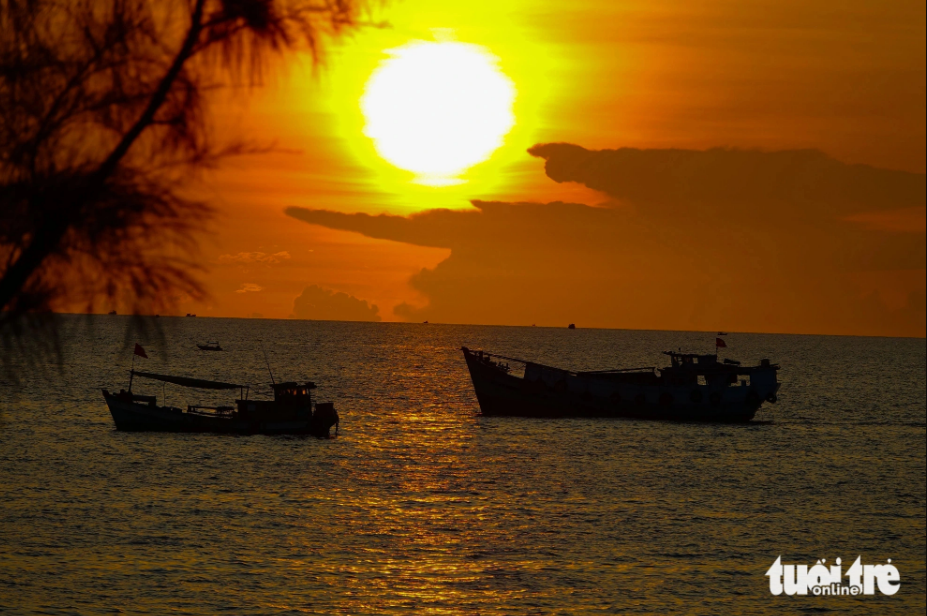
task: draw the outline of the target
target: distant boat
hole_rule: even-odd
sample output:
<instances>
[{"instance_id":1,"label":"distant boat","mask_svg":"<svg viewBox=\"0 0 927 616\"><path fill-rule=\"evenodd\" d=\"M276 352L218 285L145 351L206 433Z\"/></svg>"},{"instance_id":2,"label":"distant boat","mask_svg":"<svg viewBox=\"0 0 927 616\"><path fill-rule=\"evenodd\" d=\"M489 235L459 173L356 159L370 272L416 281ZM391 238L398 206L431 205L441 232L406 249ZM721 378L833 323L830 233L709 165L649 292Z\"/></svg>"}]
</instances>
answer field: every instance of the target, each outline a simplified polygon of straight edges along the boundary
<instances>
[{"instance_id":1,"label":"distant boat","mask_svg":"<svg viewBox=\"0 0 927 616\"><path fill-rule=\"evenodd\" d=\"M726 332L722 332L720 331L716 334L719 336L725 336L729 334Z\"/></svg>"},{"instance_id":2,"label":"distant boat","mask_svg":"<svg viewBox=\"0 0 927 616\"><path fill-rule=\"evenodd\" d=\"M205 351L224 351L217 340L216 342L208 342L204 344L198 344L196 345L200 350Z\"/></svg>"},{"instance_id":3,"label":"distant boat","mask_svg":"<svg viewBox=\"0 0 927 616\"><path fill-rule=\"evenodd\" d=\"M615 417L683 421L746 422L752 420L764 401L776 403L779 386L777 379L778 366L765 359L757 366L742 367L734 360L719 362L717 355L704 355L667 351L672 365L661 369L654 367L577 372L463 347L463 352L482 414L539 417ZM525 366L522 375L514 374L509 362Z\"/></svg>"},{"instance_id":4,"label":"distant boat","mask_svg":"<svg viewBox=\"0 0 927 616\"><path fill-rule=\"evenodd\" d=\"M197 315L192 313L188 313L187 312L186 317L196 317Z\"/></svg>"},{"instance_id":5,"label":"distant boat","mask_svg":"<svg viewBox=\"0 0 927 616\"><path fill-rule=\"evenodd\" d=\"M112 310L107 313L109 315L117 315L117 311L116 310Z\"/></svg>"},{"instance_id":6,"label":"distant boat","mask_svg":"<svg viewBox=\"0 0 927 616\"><path fill-rule=\"evenodd\" d=\"M274 400L249 400L250 386L178 376L149 373L132 370L128 390L113 394L104 389L102 393L118 430L134 431L189 432L209 432L239 434L307 434L319 437L328 437L332 426L338 427L339 417L332 403L313 403L311 393L317 386L311 382L300 384L293 382L272 384ZM190 388L214 390L240 390L240 397L233 406L188 405L186 409L157 405L156 396L139 395L131 392L132 377L146 378Z\"/></svg>"},{"instance_id":7,"label":"distant boat","mask_svg":"<svg viewBox=\"0 0 927 616\"><path fill-rule=\"evenodd\" d=\"M568 325L568 329L573 330L577 329L576 328L575 324L571 323Z\"/></svg>"}]
</instances>

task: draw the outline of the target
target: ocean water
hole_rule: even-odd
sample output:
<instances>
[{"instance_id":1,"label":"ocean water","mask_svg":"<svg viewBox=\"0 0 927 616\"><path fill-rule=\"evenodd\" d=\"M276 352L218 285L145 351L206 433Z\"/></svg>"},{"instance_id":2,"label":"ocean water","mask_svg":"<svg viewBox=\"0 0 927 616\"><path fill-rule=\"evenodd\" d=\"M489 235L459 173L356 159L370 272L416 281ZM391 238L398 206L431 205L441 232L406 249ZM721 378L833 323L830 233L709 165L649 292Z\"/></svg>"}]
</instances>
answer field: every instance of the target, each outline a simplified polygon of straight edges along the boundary
<instances>
[{"instance_id":1,"label":"ocean water","mask_svg":"<svg viewBox=\"0 0 927 616\"><path fill-rule=\"evenodd\" d=\"M715 333L207 319L159 319L164 336L139 339L151 357L136 364L146 369L257 385L252 396L264 397L268 380L261 344L277 379L315 380L318 400L334 402L342 419L338 438L156 434L116 432L99 390L125 388L132 358L125 317L65 318L63 364L23 368L19 383L0 383L0 612L7 614L575 614L779 614L783 613L922 614L925 609L925 419L925 340L731 334L724 355L752 362L767 357L782 364L780 403L763 406L752 425L703 425L620 420L541 420L481 417L459 347L465 345L576 369L663 364L660 351L673 348L711 351ZM772 596L765 573L779 555L784 563L813 565L820 558L879 565L890 558L902 576L898 594L855 597ZM164 395L174 405L212 399L177 387L136 381L136 391ZM226 353L199 353L194 343L219 339Z\"/></svg>"}]
</instances>

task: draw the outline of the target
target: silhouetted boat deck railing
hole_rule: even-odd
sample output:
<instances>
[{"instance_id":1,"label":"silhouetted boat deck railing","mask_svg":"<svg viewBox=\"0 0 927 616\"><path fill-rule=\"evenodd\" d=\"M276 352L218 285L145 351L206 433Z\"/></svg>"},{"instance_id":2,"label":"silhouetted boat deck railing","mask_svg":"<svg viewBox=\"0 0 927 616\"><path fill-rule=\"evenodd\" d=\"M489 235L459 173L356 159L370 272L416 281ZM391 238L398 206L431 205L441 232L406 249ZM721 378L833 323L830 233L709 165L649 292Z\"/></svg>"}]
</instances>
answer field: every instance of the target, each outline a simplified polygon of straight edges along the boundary
<instances>
[{"instance_id":1,"label":"silhouetted boat deck railing","mask_svg":"<svg viewBox=\"0 0 927 616\"><path fill-rule=\"evenodd\" d=\"M223 415L232 413L235 409L235 407L229 406L213 406L193 405L189 405L186 412L189 413L209 416L218 415Z\"/></svg>"},{"instance_id":2,"label":"silhouetted boat deck railing","mask_svg":"<svg viewBox=\"0 0 927 616\"><path fill-rule=\"evenodd\" d=\"M589 375L631 372L650 372L657 370L657 366L618 369L610 369L594 371L572 371L549 366L536 362L484 351L477 351L484 356L497 358L522 364L527 366L529 364L550 368L574 375Z\"/></svg>"},{"instance_id":3,"label":"silhouetted boat deck railing","mask_svg":"<svg viewBox=\"0 0 927 616\"><path fill-rule=\"evenodd\" d=\"M633 372L651 372L658 369L655 365L648 367L644 367L620 369L612 369L593 371L583 371L575 373L578 375L589 375L618 373Z\"/></svg>"}]
</instances>

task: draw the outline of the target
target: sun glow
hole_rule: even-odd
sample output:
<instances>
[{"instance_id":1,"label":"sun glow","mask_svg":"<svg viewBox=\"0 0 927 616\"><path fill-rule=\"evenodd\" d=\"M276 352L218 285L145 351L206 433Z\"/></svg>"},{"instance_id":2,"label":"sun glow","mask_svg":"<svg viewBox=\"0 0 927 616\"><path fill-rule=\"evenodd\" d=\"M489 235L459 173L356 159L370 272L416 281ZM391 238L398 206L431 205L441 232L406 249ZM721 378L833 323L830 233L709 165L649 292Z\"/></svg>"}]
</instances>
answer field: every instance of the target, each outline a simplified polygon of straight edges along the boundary
<instances>
[{"instance_id":1,"label":"sun glow","mask_svg":"<svg viewBox=\"0 0 927 616\"><path fill-rule=\"evenodd\" d=\"M499 147L514 124L513 108L515 89L510 79L499 69L497 58L481 46L456 42L433 42L417 41L389 51L390 57L382 61L367 82L361 101L361 107L365 120L364 134L372 139L379 155L397 167L415 173L416 182L429 185L446 185L461 182L460 176L468 168L485 160Z\"/></svg>"}]
</instances>

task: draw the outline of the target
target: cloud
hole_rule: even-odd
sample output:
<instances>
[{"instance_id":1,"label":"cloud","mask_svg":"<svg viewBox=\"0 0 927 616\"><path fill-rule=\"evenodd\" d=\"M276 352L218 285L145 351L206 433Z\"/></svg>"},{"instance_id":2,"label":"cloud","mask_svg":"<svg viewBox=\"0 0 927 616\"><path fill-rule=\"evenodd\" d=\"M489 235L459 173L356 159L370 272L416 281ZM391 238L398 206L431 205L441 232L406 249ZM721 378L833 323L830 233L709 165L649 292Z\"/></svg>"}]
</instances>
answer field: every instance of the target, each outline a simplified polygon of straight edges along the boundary
<instances>
[{"instance_id":1,"label":"cloud","mask_svg":"<svg viewBox=\"0 0 927 616\"><path fill-rule=\"evenodd\" d=\"M241 294L253 292L259 292L263 290L263 287L253 283L243 283L240 288L234 292Z\"/></svg>"},{"instance_id":2,"label":"cloud","mask_svg":"<svg viewBox=\"0 0 927 616\"><path fill-rule=\"evenodd\" d=\"M873 270L924 269L927 250L924 223L927 183L924 174L843 163L817 150L764 151L718 148L703 150L625 148L593 151L569 143L535 145L528 153L544 159L547 176L558 182L580 182L634 208L639 216L667 233L682 229L723 242L736 235L747 241L736 248L749 254L756 243L776 244L779 249L770 254L780 260L802 255L797 267L805 268L808 260L839 263L841 269Z\"/></svg>"},{"instance_id":3,"label":"cloud","mask_svg":"<svg viewBox=\"0 0 927 616\"><path fill-rule=\"evenodd\" d=\"M366 301L344 293L322 288L317 285L313 285L305 288L301 294L295 298L292 317L299 319L316 320L357 321L380 321L379 308L375 305L371 305Z\"/></svg>"},{"instance_id":4,"label":"cloud","mask_svg":"<svg viewBox=\"0 0 927 616\"><path fill-rule=\"evenodd\" d=\"M516 203L473 201L470 210L431 210L408 216L354 214L290 207L287 214L304 222L410 244L451 249L449 259L415 274L409 284L429 299L421 309L402 303L393 312L402 319L470 323L577 325L645 329L724 330L924 336L925 318L923 307L925 255L924 228L907 230L904 222L913 218L890 213L922 205L924 176L843 164L816 152L763 153L731 150L700 152L666 150L636 151L614 158L569 145L531 150L548 157L548 172L556 179L577 178L617 199L606 208L572 203ZM904 306L893 306L890 296L908 297ZM855 193L839 186L840 181L855 182Z\"/></svg>"},{"instance_id":5,"label":"cloud","mask_svg":"<svg viewBox=\"0 0 927 616\"><path fill-rule=\"evenodd\" d=\"M241 252L234 255L230 254L221 255L217 258L216 263L221 265L242 264L264 264L268 265L275 264L291 259L291 254L287 251L282 251L272 254L267 254L263 252Z\"/></svg>"},{"instance_id":6,"label":"cloud","mask_svg":"<svg viewBox=\"0 0 927 616\"><path fill-rule=\"evenodd\" d=\"M529 149L530 154L544 159L547 176L557 182L578 182L618 199L646 205L647 211L675 215L696 209L704 213L726 213L755 219L769 214L763 207L773 204L789 214L835 217L877 211L924 208L927 191L926 175L843 163L817 150L766 151L718 148L703 150L622 148L614 150L591 151L572 143L539 144Z\"/></svg>"},{"instance_id":7,"label":"cloud","mask_svg":"<svg viewBox=\"0 0 927 616\"><path fill-rule=\"evenodd\" d=\"M904 233L923 233L927 225L927 208L923 207L901 208L883 212L866 212L849 215L844 220L859 223L872 230L880 230Z\"/></svg>"}]
</instances>

